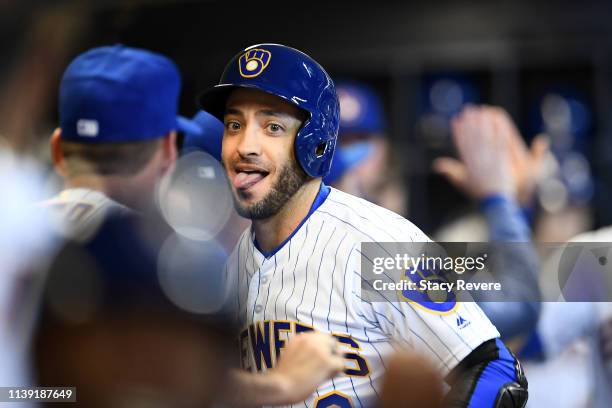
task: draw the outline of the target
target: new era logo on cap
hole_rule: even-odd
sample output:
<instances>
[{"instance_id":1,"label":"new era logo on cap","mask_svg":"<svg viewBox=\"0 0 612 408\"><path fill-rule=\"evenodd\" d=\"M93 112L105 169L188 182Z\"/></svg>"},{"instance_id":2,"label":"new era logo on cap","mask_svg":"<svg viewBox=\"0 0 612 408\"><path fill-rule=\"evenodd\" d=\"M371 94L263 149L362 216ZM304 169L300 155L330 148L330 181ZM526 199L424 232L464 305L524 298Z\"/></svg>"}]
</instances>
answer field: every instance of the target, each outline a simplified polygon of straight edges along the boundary
<instances>
[{"instance_id":1,"label":"new era logo on cap","mask_svg":"<svg viewBox=\"0 0 612 408\"><path fill-rule=\"evenodd\" d=\"M84 137L97 137L99 130L99 125L97 120L87 119L81 119L76 122L77 130L77 134Z\"/></svg>"}]
</instances>

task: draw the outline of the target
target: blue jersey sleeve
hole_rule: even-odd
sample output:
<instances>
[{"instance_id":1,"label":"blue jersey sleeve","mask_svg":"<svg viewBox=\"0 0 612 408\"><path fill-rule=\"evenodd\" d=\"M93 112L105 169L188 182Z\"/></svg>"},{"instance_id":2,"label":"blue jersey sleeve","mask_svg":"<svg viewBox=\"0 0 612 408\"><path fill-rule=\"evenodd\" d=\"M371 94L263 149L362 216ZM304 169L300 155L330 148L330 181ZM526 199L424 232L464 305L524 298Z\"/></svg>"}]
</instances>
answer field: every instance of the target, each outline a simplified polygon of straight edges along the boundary
<instances>
[{"instance_id":1,"label":"blue jersey sleeve","mask_svg":"<svg viewBox=\"0 0 612 408\"><path fill-rule=\"evenodd\" d=\"M527 335L535 328L540 310L540 295L538 279L539 262L537 252L531 243L529 227L527 221L515 200L503 195L494 195L483 200L480 206L487 222L491 242L512 242L525 244L504 246L501 272L497 277L504 289L504 296L510 300L506 301L498 294L493 295L485 293L478 294L475 298L483 310L500 332L503 338L509 338L521 335ZM524 301L515 301L522 298Z\"/></svg>"}]
</instances>

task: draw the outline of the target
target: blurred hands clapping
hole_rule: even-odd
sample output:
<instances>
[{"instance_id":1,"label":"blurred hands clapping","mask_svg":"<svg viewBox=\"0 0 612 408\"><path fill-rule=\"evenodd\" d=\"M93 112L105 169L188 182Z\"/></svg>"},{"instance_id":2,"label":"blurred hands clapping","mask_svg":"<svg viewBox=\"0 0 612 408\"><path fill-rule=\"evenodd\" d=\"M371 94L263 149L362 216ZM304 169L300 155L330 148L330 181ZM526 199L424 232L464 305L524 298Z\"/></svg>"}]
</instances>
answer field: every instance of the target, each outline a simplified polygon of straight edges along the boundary
<instances>
[{"instance_id":1,"label":"blurred hands clapping","mask_svg":"<svg viewBox=\"0 0 612 408\"><path fill-rule=\"evenodd\" d=\"M437 159L433 164L434 171L445 176L450 182L473 198L478 200L494 194L505 194L514 197L522 204L528 203L535 188L542 161L548 149L548 142L545 137L539 136L535 138L530 148L527 147L508 113L501 108L488 106L467 106L452 122L452 136L459 155L459 159L445 157Z\"/></svg>"}]
</instances>

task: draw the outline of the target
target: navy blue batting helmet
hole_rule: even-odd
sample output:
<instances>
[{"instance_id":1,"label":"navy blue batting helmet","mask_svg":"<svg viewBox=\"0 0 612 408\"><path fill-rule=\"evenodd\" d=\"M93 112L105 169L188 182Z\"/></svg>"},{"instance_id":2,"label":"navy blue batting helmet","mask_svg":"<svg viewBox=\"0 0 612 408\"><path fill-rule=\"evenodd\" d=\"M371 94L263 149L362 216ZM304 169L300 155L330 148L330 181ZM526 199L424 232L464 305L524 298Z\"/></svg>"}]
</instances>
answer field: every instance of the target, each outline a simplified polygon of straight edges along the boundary
<instances>
[{"instance_id":1,"label":"navy blue batting helmet","mask_svg":"<svg viewBox=\"0 0 612 408\"><path fill-rule=\"evenodd\" d=\"M329 171L336 143L339 125L339 103L334 84L327 72L314 60L304 53L293 48L277 44L259 44L247 48L232 58L223 72L219 84L200 95L199 102L203 109L222 120L225 112L227 98L234 89L241 87L255 89L277 96L295 105L308 113L308 117L298 132L295 141L295 153L301 166L307 174L313 177L324 177Z\"/></svg>"}]
</instances>

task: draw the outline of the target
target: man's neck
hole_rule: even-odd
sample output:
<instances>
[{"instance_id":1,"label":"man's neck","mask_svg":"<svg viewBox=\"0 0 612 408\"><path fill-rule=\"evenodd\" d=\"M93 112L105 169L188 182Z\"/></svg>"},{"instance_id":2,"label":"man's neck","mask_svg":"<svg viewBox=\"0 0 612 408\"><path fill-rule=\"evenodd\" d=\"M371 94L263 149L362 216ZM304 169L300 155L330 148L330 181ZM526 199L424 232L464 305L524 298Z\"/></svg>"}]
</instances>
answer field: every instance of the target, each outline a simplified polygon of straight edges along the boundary
<instances>
[{"instance_id":1,"label":"man's neck","mask_svg":"<svg viewBox=\"0 0 612 408\"><path fill-rule=\"evenodd\" d=\"M132 197L139 197L140 195L135 193L139 188L138 183L134 183L129 177L108 176L101 176L93 174L85 174L72 177L66 179L64 184L65 188L83 188L101 192L109 198L125 206L138 211L144 210L143 205L137 200Z\"/></svg>"},{"instance_id":2,"label":"man's neck","mask_svg":"<svg viewBox=\"0 0 612 408\"><path fill-rule=\"evenodd\" d=\"M108 196L109 196L107 183L105 181L103 177L92 175L80 175L65 179L64 186L65 189L75 189L79 188L93 190L101 192Z\"/></svg>"},{"instance_id":3,"label":"man's neck","mask_svg":"<svg viewBox=\"0 0 612 408\"><path fill-rule=\"evenodd\" d=\"M321 179L315 179L307 182L286 204L277 214L266 219L258 220L253 220L253 226L258 245L261 251L268 253L278 246L290 236L308 214L315 200L321 185Z\"/></svg>"}]
</instances>

